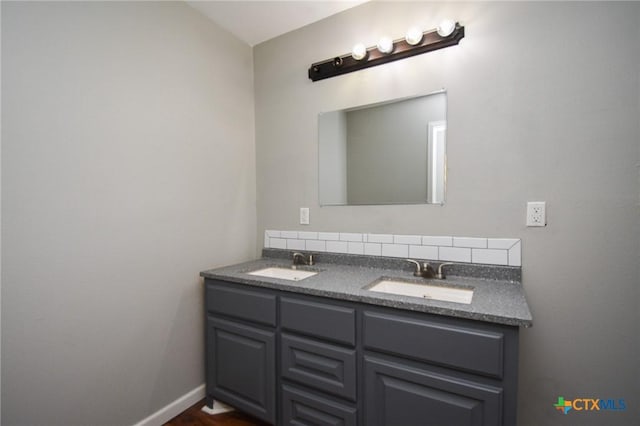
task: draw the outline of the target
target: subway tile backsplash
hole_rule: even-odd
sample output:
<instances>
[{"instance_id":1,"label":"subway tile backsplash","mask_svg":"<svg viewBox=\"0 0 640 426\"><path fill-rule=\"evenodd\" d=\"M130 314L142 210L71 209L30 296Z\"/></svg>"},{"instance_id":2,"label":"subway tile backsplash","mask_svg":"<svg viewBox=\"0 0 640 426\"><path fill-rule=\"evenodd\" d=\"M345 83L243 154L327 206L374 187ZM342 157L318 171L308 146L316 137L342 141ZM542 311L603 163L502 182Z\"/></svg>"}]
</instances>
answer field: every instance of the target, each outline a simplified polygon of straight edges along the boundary
<instances>
[{"instance_id":1,"label":"subway tile backsplash","mask_svg":"<svg viewBox=\"0 0 640 426\"><path fill-rule=\"evenodd\" d=\"M343 241L358 242L362 242L363 240L363 235L359 233L340 233L340 240Z\"/></svg>"},{"instance_id":2,"label":"subway tile backsplash","mask_svg":"<svg viewBox=\"0 0 640 426\"><path fill-rule=\"evenodd\" d=\"M364 253L365 255L374 256L382 256L381 245L380 243L364 243Z\"/></svg>"},{"instance_id":3,"label":"subway tile backsplash","mask_svg":"<svg viewBox=\"0 0 640 426\"><path fill-rule=\"evenodd\" d=\"M287 241L287 249L292 250L306 250L306 245L304 240L301 240L288 238Z\"/></svg>"},{"instance_id":4,"label":"subway tile backsplash","mask_svg":"<svg viewBox=\"0 0 640 426\"><path fill-rule=\"evenodd\" d=\"M487 238L475 238L457 237L453 237L453 246L456 247L479 248L487 248Z\"/></svg>"},{"instance_id":5,"label":"subway tile backsplash","mask_svg":"<svg viewBox=\"0 0 640 426\"><path fill-rule=\"evenodd\" d=\"M326 252L326 241L314 239L315 240L306 240L305 243L306 245L305 250L311 251L322 252Z\"/></svg>"},{"instance_id":6,"label":"subway tile backsplash","mask_svg":"<svg viewBox=\"0 0 640 426\"><path fill-rule=\"evenodd\" d=\"M343 241L327 241L326 250L327 252L336 253L348 253L348 243Z\"/></svg>"},{"instance_id":7,"label":"subway tile backsplash","mask_svg":"<svg viewBox=\"0 0 640 426\"><path fill-rule=\"evenodd\" d=\"M409 257L408 245L404 244L382 244L382 256L389 257L401 257L405 258Z\"/></svg>"},{"instance_id":8,"label":"subway tile backsplash","mask_svg":"<svg viewBox=\"0 0 640 426\"><path fill-rule=\"evenodd\" d=\"M439 247L439 256L438 260L457 262L472 263L471 252L471 248L455 247Z\"/></svg>"},{"instance_id":9,"label":"subway tile backsplash","mask_svg":"<svg viewBox=\"0 0 640 426\"><path fill-rule=\"evenodd\" d=\"M521 240L512 238L494 238L404 235L362 233L290 231L276 230L266 230L264 236L264 247L269 248L295 250L305 250L315 252L344 253L403 258L407 257L430 260L513 266L521 266Z\"/></svg>"},{"instance_id":10,"label":"subway tile backsplash","mask_svg":"<svg viewBox=\"0 0 640 426\"><path fill-rule=\"evenodd\" d=\"M413 258L424 259L439 259L439 251L437 246L409 245L409 257Z\"/></svg>"}]
</instances>

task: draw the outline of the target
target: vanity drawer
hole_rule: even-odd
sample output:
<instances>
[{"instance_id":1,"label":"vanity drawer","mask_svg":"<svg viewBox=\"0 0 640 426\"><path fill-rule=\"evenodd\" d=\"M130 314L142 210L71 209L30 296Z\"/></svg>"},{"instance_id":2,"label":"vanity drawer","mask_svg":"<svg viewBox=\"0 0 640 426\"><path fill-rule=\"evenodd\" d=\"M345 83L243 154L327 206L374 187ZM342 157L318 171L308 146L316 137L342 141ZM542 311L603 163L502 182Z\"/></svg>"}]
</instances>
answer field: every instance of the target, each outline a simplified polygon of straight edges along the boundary
<instances>
[{"instance_id":1,"label":"vanity drawer","mask_svg":"<svg viewBox=\"0 0 640 426\"><path fill-rule=\"evenodd\" d=\"M344 404L308 391L284 384L282 387L282 425L327 425L356 426L357 422L357 411L355 407Z\"/></svg>"},{"instance_id":2,"label":"vanity drawer","mask_svg":"<svg viewBox=\"0 0 640 426\"><path fill-rule=\"evenodd\" d=\"M221 281L207 279L206 282L206 307L209 312L215 313L263 324L271 326L276 326L276 295L266 291L246 289L238 285L229 284Z\"/></svg>"},{"instance_id":3,"label":"vanity drawer","mask_svg":"<svg viewBox=\"0 0 640 426\"><path fill-rule=\"evenodd\" d=\"M499 378L503 378L503 356L504 334L483 329L477 329L460 325L407 316L365 311L363 315L363 341L366 348L460 369Z\"/></svg>"},{"instance_id":4,"label":"vanity drawer","mask_svg":"<svg viewBox=\"0 0 640 426\"><path fill-rule=\"evenodd\" d=\"M281 340L281 373L284 378L299 382L307 386L354 401L356 400L356 362L355 349L348 349L337 346L283 333Z\"/></svg>"},{"instance_id":5,"label":"vanity drawer","mask_svg":"<svg viewBox=\"0 0 640 426\"><path fill-rule=\"evenodd\" d=\"M285 329L353 346L355 345L355 309L331 304L312 301L300 298L282 297L280 302L281 312L281 325Z\"/></svg>"}]
</instances>

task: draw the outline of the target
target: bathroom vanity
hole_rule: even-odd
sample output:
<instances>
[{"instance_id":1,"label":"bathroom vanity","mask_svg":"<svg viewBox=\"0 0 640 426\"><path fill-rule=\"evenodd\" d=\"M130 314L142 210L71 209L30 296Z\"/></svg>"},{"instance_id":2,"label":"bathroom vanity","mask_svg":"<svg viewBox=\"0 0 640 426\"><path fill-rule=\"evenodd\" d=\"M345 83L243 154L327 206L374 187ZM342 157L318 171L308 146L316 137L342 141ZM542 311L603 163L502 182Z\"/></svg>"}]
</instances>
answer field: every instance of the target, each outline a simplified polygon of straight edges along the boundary
<instances>
[{"instance_id":1,"label":"bathroom vanity","mask_svg":"<svg viewBox=\"0 0 640 426\"><path fill-rule=\"evenodd\" d=\"M403 425L514 425L516 421L518 352L518 327L531 325L531 316L519 282L519 268L478 266L471 273L485 278L451 275L441 283L448 286L474 289L471 303L459 303L370 291L371 285L382 277L415 281L411 274L411 266L400 260L372 260L362 256L323 256L314 267L300 269L318 273L299 280L250 275L252 271L275 267L290 268L289 251L265 250L265 257L259 260L204 272L206 301L206 364L207 402L209 406L217 399L272 424L285 425L321 424L382 426ZM460 266L458 272L466 272L467 266ZM485 279L491 274L500 279Z\"/></svg>"}]
</instances>

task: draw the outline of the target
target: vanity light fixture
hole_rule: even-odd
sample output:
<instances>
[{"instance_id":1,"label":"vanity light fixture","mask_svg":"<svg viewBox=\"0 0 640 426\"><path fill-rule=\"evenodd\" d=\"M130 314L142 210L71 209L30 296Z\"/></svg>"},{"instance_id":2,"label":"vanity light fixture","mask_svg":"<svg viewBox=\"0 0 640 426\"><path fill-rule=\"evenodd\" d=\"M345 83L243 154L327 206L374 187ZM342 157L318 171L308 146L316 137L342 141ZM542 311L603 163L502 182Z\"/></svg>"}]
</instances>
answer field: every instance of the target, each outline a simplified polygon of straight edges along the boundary
<instances>
[{"instance_id":1,"label":"vanity light fixture","mask_svg":"<svg viewBox=\"0 0 640 426\"><path fill-rule=\"evenodd\" d=\"M450 20L443 20L437 28L437 33L442 37L446 37L453 33L456 27L456 23L454 21Z\"/></svg>"},{"instance_id":2,"label":"vanity light fixture","mask_svg":"<svg viewBox=\"0 0 640 426\"><path fill-rule=\"evenodd\" d=\"M354 46L352 50L352 57L356 60L360 60L364 59L367 55L367 49L364 44L360 43L359 43L355 45Z\"/></svg>"},{"instance_id":3,"label":"vanity light fixture","mask_svg":"<svg viewBox=\"0 0 640 426\"><path fill-rule=\"evenodd\" d=\"M413 27L409 28L406 34L405 39L408 44L412 46L413 46L417 45L421 40L422 42L423 34L422 30L418 27Z\"/></svg>"},{"instance_id":4,"label":"vanity light fixture","mask_svg":"<svg viewBox=\"0 0 640 426\"><path fill-rule=\"evenodd\" d=\"M356 44L350 53L312 64L308 71L308 76L312 81L316 81L340 75L428 52L451 46L457 45L464 36L464 27L458 23L450 20L445 20L435 29L423 32L418 28L409 28L405 38L394 40L383 36L376 46L367 48L363 43Z\"/></svg>"},{"instance_id":5,"label":"vanity light fixture","mask_svg":"<svg viewBox=\"0 0 640 426\"><path fill-rule=\"evenodd\" d=\"M384 54L388 54L392 52L394 48L394 42L388 37L383 37L378 40L377 47L378 51Z\"/></svg>"}]
</instances>

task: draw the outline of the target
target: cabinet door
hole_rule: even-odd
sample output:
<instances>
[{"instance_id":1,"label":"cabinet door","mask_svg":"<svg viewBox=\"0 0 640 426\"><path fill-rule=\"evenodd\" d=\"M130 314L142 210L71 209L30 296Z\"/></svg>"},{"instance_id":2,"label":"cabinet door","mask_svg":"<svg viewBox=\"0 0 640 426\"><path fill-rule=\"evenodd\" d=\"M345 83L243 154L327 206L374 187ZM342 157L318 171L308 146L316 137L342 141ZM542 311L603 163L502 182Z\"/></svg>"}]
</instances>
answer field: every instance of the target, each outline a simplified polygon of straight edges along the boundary
<instances>
[{"instance_id":1,"label":"cabinet door","mask_svg":"<svg viewBox=\"0 0 640 426\"><path fill-rule=\"evenodd\" d=\"M207 394L261 419L271 423L275 423L275 395L276 391L275 376L275 333L246 325L210 316L208 320L207 339Z\"/></svg>"},{"instance_id":2,"label":"cabinet door","mask_svg":"<svg viewBox=\"0 0 640 426\"><path fill-rule=\"evenodd\" d=\"M364 392L364 403L365 425L370 426L440 426L444 425L469 426L491 425L497 426L502 424L502 389L431 371L426 364L423 368L417 368L365 355L364 368L365 375Z\"/></svg>"}]
</instances>

